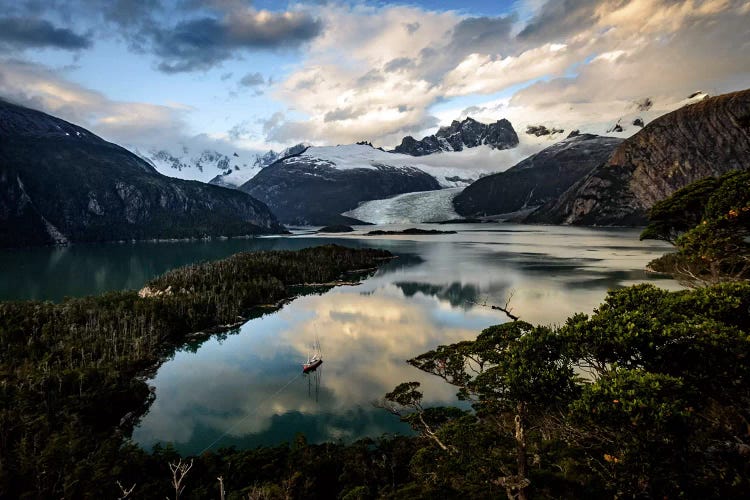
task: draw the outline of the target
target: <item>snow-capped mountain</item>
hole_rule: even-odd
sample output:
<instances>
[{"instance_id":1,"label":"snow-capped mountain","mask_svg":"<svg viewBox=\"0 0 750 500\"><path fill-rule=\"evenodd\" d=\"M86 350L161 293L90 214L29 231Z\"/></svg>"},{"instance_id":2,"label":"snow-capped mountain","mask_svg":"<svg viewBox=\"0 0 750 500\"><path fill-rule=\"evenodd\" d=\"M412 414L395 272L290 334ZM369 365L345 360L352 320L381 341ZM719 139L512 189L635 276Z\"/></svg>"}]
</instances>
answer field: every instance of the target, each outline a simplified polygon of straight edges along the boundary
<instances>
[{"instance_id":1,"label":"snow-capped mountain","mask_svg":"<svg viewBox=\"0 0 750 500\"><path fill-rule=\"evenodd\" d=\"M239 150L219 151L213 148L209 149L198 148L185 144L181 144L170 148L158 148L143 149L132 145L126 146L129 150L151 164L160 173L170 177L207 182L218 175L233 172L241 172L250 178L250 172L257 173L257 169L254 165L259 154Z\"/></svg>"},{"instance_id":2,"label":"snow-capped mountain","mask_svg":"<svg viewBox=\"0 0 750 500\"><path fill-rule=\"evenodd\" d=\"M39 111L0 100L0 166L0 246L20 246L75 242L247 235L284 232L266 205L243 193L196 182L189 182L160 175L151 165L131 152L78 126Z\"/></svg>"},{"instance_id":3,"label":"snow-capped mountain","mask_svg":"<svg viewBox=\"0 0 750 500\"><path fill-rule=\"evenodd\" d=\"M306 144L299 144L286 149L278 153L272 150L262 153L227 147L223 148L212 147L204 148L195 145L180 144L174 147L145 149L134 146L127 146L129 150L142 158L164 175L177 178L200 181L228 187L238 187L246 182L262 169L283 157L301 152L310 145Z\"/></svg>"},{"instance_id":4,"label":"snow-capped mountain","mask_svg":"<svg viewBox=\"0 0 750 500\"><path fill-rule=\"evenodd\" d=\"M495 149L488 145L482 145L460 151L453 151L416 157L409 155L385 151L365 144L357 144L317 147L310 147L295 158L289 158L285 163L290 164L302 162L340 170L363 169L376 169L383 166L406 169L411 168L417 169L434 177L442 188L464 187L484 176L504 170L519 162L526 157L539 151L549 144L549 140L531 137L522 140L517 148L502 150Z\"/></svg>"},{"instance_id":5,"label":"snow-capped mountain","mask_svg":"<svg viewBox=\"0 0 750 500\"><path fill-rule=\"evenodd\" d=\"M461 121L454 120L449 126L442 127L433 135L427 136L419 141L410 136L404 137L400 145L396 146L393 152L416 156L420 156L449 151L461 151L483 145L496 149L509 149L518 145L519 139L511 123L506 119L499 120L494 123L486 124L468 117Z\"/></svg>"},{"instance_id":6,"label":"snow-capped mountain","mask_svg":"<svg viewBox=\"0 0 750 500\"><path fill-rule=\"evenodd\" d=\"M486 144L458 151L444 152L416 157L409 155L385 151L367 144L356 144L308 148L300 154L284 158L263 169L239 188L264 201L283 222L298 224L328 224L352 219L342 219L341 214L357 208L361 203L371 200L384 199L405 193L465 187L483 176L507 169L529 155L538 152L551 142L547 139L526 135L516 148L500 150ZM455 192L426 197L423 201L447 206ZM397 201L396 213L409 202L409 198ZM421 218L425 214L408 217Z\"/></svg>"},{"instance_id":7,"label":"snow-capped mountain","mask_svg":"<svg viewBox=\"0 0 750 500\"><path fill-rule=\"evenodd\" d=\"M252 178L262 169L272 164L282 158L298 154L311 146L309 143L300 143L278 152L271 150L261 154L256 154L252 164L249 168L236 168L228 169L212 178L208 183L229 187L236 188L242 185Z\"/></svg>"},{"instance_id":8,"label":"snow-capped mountain","mask_svg":"<svg viewBox=\"0 0 750 500\"><path fill-rule=\"evenodd\" d=\"M406 192L438 190L441 186L433 176L410 164L406 160L415 158L385 152L368 145L354 144L352 145L309 148L301 154L284 158L263 169L239 189L260 198L283 221L294 224L328 224L354 221L343 217L341 213L355 208L363 201L384 198Z\"/></svg>"}]
</instances>

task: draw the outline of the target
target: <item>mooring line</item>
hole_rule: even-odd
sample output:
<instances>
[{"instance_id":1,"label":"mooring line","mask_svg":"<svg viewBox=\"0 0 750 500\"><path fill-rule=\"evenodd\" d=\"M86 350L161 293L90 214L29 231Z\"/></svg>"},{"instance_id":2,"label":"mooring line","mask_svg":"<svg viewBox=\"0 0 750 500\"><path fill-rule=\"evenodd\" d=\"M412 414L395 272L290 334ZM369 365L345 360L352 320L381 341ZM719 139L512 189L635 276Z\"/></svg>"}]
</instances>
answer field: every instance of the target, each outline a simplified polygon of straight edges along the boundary
<instances>
[{"instance_id":1,"label":"mooring line","mask_svg":"<svg viewBox=\"0 0 750 500\"><path fill-rule=\"evenodd\" d=\"M276 396L284 390L303 374L299 373L291 379L282 387L272 394L267 397L258 404L257 405L255 410L244 417L233 425L225 432L218 437L210 444L207 447L200 451L198 455L201 455L212 447L238 427L238 426L257 413L258 409L262 407L266 402Z\"/></svg>"}]
</instances>

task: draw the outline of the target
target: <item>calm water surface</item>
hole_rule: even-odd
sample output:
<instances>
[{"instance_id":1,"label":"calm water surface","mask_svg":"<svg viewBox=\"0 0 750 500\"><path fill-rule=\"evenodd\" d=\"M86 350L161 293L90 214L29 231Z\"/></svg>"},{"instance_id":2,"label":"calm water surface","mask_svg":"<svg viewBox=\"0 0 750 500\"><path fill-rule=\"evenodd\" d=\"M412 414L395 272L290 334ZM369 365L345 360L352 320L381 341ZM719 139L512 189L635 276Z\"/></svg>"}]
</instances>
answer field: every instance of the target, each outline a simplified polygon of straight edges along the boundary
<instances>
[{"instance_id":1,"label":"calm water surface","mask_svg":"<svg viewBox=\"0 0 750 500\"><path fill-rule=\"evenodd\" d=\"M674 282L642 271L647 262L670 248L658 242L639 242L637 230L483 224L439 227L459 231L456 235L364 237L361 232L332 238L305 234L286 237L200 242L81 245L55 249L12 250L0 252L0 299L54 299L126 288L138 289L150 278L178 265L228 256L239 251L300 248L333 242L356 247L370 246L388 249L400 256L358 286L337 288L323 294L302 297L275 313L248 322L239 329L183 349L161 367L152 381L157 398L132 438L147 448L159 442L172 442L182 452L199 452L225 433L217 445L255 446L277 444L303 432L311 442L408 432L408 428L372 403L402 381L422 381L427 404L452 403L455 390L407 365L404 360L442 344L473 338L484 328L507 320L502 314L472 302L504 303L511 292L513 312L531 323L559 323L576 311L591 312L602 300L607 290L640 282L653 282L663 287L678 288ZM315 338L319 337L324 357L317 390L314 377L297 376Z\"/></svg>"}]
</instances>

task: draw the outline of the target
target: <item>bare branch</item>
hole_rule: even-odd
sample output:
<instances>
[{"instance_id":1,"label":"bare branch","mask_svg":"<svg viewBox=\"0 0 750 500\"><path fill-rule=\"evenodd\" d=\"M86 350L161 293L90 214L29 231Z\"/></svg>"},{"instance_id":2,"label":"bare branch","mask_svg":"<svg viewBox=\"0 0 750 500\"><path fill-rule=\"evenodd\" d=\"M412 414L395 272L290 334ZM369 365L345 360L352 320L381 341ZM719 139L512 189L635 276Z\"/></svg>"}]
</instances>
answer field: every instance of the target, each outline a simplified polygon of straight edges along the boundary
<instances>
[{"instance_id":1,"label":"bare branch","mask_svg":"<svg viewBox=\"0 0 750 500\"><path fill-rule=\"evenodd\" d=\"M517 321L521 318L518 316L513 314L510 305L512 299L515 293L512 289L507 298L504 306L500 306L492 304L488 304L486 300L482 303L467 300L466 303L472 304L477 306L486 307L503 312L507 317L513 321Z\"/></svg>"},{"instance_id":2,"label":"bare branch","mask_svg":"<svg viewBox=\"0 0 750 500\"><path fill-rule=\"evenodd\" d=\"M190 463L183 463L181 458L177 463L168 463L169 467L172 473L172 483L175 490L175 500L178 500L185 488L182 484L185 477L192 467L193 465L193 460L191 459Z\"/></svg>"},{"instance_id":3,"label":"bare branch","mask_svg":"<svg viewBox=\"0 0 750 500\"><path fill-rule=\"evenodd\" d=\"M135 482L130 488L126 488L119 482L121 481L116 481L117 486L120 488L122 496L118 496L118 500L123 500L127 498L132 493L136 486Z\"/></svg>"}]
</instances>

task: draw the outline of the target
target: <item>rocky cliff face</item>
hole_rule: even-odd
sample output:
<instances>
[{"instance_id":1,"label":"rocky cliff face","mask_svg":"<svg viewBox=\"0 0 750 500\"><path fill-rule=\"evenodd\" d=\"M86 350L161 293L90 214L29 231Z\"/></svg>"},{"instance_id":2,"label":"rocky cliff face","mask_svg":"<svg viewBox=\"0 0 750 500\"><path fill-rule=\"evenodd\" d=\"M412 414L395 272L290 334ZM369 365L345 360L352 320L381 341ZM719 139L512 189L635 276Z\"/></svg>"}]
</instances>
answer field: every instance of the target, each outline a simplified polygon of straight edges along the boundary
<instances>
[{"instance_id":1,"label":"rocky cliff face","mask_svg":"<svg viewBox=\"0 0 750 500\"><path fill-rule=\"evenodd\" d=\"M192 181L184 181L163 176L145 161L121 147L107 142L87 130L43 113L0 101L0 246L19 246L77 241L101 241L133 239L200 237L214 235L238 235L277 232L284 230L265 205L245 193Z\"/></svg>"},{"instance_id":2,"label":"rocky cliff face","mask_svg":"<svg viewBox=\"0 0 750 500\"><path fill-rule=\"evenodd\" d=\"M453 203L457 212L464 216L504 214L537 207L557 198L571 186L608 158L616 147L621 143L622 139L586 134L580 134L571 136L522 161L504 172L484 177L476 181L454 198Z\"/></svg>"},{"instance_id":3,"label":"rocky cliff face","mask_svg":"<svg viewBox=\"0 0 750 500\"><path fill-rule=\"evenodd\" d=\"M364 144L321 148L311 148L302 154L283 159L265 168L240 188L268 205L283 223L306 225L325 225L341 223L355 223L360 221L339 215L356 207L363 201L385 198L402 193L440 189L439 181L416 167L391 165L383 162L389 155Z\"/></svg>"},{"instance_id":4,"label":"rocky cliff face","mask_svg":"<svg viewBox=\"0 0 750 500\"><path fill-rule=\"evenodd\" d=\"M559 200L542 208L530 217L530 221L539 222L593 225L636 225L645 223L648 210L653 204L692 182L708 176L717 176L734 169L750 169L750 89L701 100L667 114L646 125L642 130L622 143L613 153L610 158L562 195Z\"/></svg>"},{"instance_id":5,"label":"rocky cliff face","mask_svg":"<svg viewBox=\"0 0 750 500\"><path fill-rule=\"evenodd\" d=\"M421 156L443 151L461 151L466 148L470 148L482 145L488 145L497 149L508 149L517 146L519 142L517 134L508 120L503 119L491 124L481 123L471 118L467 118L460 122L454 120L449 127L441 127L436 134L426 137L419 141L410 136L405 137L400 145L395 148L393 152L407 154L413 156Z\"/></svg>"}]
</instances>

